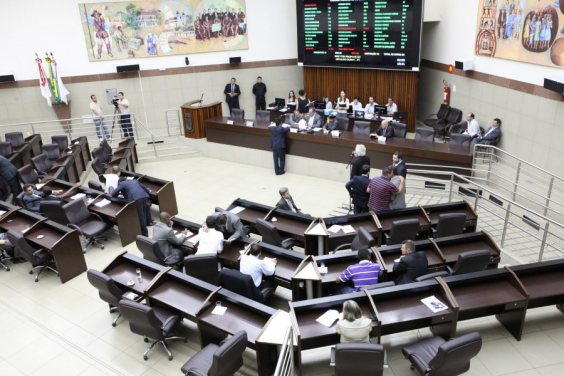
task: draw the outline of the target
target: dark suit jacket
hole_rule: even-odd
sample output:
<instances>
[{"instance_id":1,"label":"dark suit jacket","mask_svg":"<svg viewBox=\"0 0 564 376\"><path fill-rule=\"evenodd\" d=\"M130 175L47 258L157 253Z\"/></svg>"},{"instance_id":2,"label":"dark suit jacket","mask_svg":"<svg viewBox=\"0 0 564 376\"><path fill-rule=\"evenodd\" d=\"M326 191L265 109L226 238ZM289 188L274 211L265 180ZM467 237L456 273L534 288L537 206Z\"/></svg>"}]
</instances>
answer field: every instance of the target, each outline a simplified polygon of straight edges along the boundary
<instances>
[{"instance_id":1,"label":"dark suit jacket","mask_svg":"<svg viewBox=\"0 0 564 376\"><path fill-rule=\"evenodd\" d=\"M230 83L226 85L224 90L224 94L226 94L226 102L229 103L231 102L233 106L238 106L239 104L239 95L240 97L241 93L239 86L240 85L234 84L235 88L234 93L239 94L236 96L232 97L227 93L231 93L231 83Z\"/></svg>"},{"instance_id":2,"label":"dark suit jacket","mask_svg":"<svg viewBox=\"0 0 564 376\"><path fill-rule=\"evenodd\" d=\"M34 190L34 195L32 195L24 194L22 200L24 205L27 210L34 212L40 212L40 202L42 199L43 195L41 192Z\"/></svg>"},{"instance_id":3,"label":"dark suit jacket","mask_svg":"<svg viewBox=\"0 0 564 376\"><path fill-rule=\"evenodd\" d=\"M129 201L135 201L144 198L149 198L149 189L145 186L140 183L136 180L124 180L118 184L118 185L114 190L111 195L113 197L117 197L121 192L125 199Z\"/></svg>"},{"instance_id":4,"label":"dark suit jacket","mask_svg":"<svg viewBox=\"0 0 564 376\"><path fill-rule=\"evenodd\" d=\"M0 156L0 176L7 182L17 176L17 170L13 164L7 159L3 156Z\"/></svg>"},{"instance_id":5,"label":"dark suit jacket","mask_svg":"<svg viewBox=\"0 0 564 376\"><path fill-rule=\"evenodd\" d=\"M277 126L269 126L268 129L271 133L272 135L269 147L274 149L275 148L286 148L285 135L285 133L289 132L291 128L287 127Z\"/></svg>"},{"instance_id":6,"label":"dark suit jacket","mask_svg":"<svg viewBox=\"0 0 564 376\"><path fill-rule=\"evenodd\" d=\"M382 135L387 138L392 137L394 137L395 133L394 132L394 128L390 125L387 126L384 136L383 133L383 128L380 126L376 132L377 135L382 136Z\"/></svg>"},{"instance_id":7,"label":"dark suit jacket","mask_svg":"<svg viewBox=\"0 0 564 376\"><path fill-rule=\"evenodd\" d=\"M292 211L290 207L284 198L281 197L276 206L280 209L290 211ZM291 196L290 200L297 212L301 211L301 209L297 208L294 201L292 197Z\"/></svg>"},{"instance_id":8,"label":"dark suit jacket","mask_svg":"<svg viewBox=\"0 0 564 376\"><path fill-rule=\"evenodd\" d=\"M394 263L393 268L394 277L396 285L405 284L415 282L415 279L428 273L428 261L424 252L421 251L413 253L400 259L400 261Z\"/></svg>"},{"instance_id":9,"label":"dark suit jacket","mask_svg":"<svg viewBox=\"0 0 564 376\"><path fill-rule=\"evenodd\" d=\"M496 139L501 136L501 132L498 126L497 128L490 127L488 129L484 135L488 135L483 137L479 140L480 145L481 144L489 144ZM489 131L493 128L492 132ZM489 134L486 133L490 132Z\"/></svg>"},{"instance_id":10,"label":"dark suit jacket","mask_svg":"<svg viewBox=\"0 0 564 376\"><path fill-rule=\"evenodd\" d=\"M41 201L54 201L59 202L63 201L62 199L54 195L49 195L51 196L44 196Z\"/></svg>"},{"instance_id":11,"label":"dark suit jacket","mask_svg":"<svg viewBox=\"0 0 564 376\"><path fill-rule=\"evenodd\" d=\"M362 207L368 207L368 204L370 195L367 191L368 184L370 183L370 178L364 175L359 176L354 176L350 181L346 183L346 187L353 199L353 204Z\"/></svg>"},{"instance_id":12,"label":"dark suit jacket","mask_svg":"<svg viewBox=\"0 0 564 376\"><path fill-rule=\"evenodd\" d=\"M362 175L362 166L365 165L370 165L370 157L365 155L366 156L356 157L353 161L351 167L350 176L351 180L354 176L358 176Z\"/></svg>"},{"instance_id":13,"label":"dark suit jacket","mask_svg":"<svg viewBox=\"0 0 564 376\"><path fill-rule=\"evenodd\" d=\"M402 161L399 163L398 163L396 167L398 175L400 175L404 177L405 180L407 173L407 169L404 162Z\"/></svg>"}]
</instances>

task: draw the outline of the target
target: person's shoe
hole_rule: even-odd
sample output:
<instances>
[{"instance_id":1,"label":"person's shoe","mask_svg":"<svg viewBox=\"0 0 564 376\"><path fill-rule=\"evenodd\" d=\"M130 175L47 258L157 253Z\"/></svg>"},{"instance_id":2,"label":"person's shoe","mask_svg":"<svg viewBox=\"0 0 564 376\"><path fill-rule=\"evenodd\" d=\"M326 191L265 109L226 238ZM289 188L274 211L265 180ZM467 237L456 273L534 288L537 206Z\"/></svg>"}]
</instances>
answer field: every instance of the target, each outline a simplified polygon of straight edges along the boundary
<instances>
[{"instance_id":1,"label":"person's shoe","mask_svg":"<svg viewBox=\"0 0 564 376\"><path fill-rule=\"evenodd\" d=\"M148 226L153 226L157 223L155 221L151 221L151 222L146 225Z\"/></svg>"},{"instance_id":2,"label":"person's shoe","mask_svg":"<svg viewBox=\"0 0 564 376\"><path fill-rule=\"evenodd\" d=\"M278 174L281 175L285 174L285 171L284 171L280 173Z\"/></svg>"},{"instance_id":3,"label":"person's shoe","mask_svg":"<svg viewBox=\"0 0 564 376\"><path fill-rule=\"evenodd\" d=\"M108 140L109 142L113 142L114 140L115 139L110 137Z\"/></svg>"},{"instance_id":4,"label":"person's shoe","mask_svg":"<svg viewBox=\"0 0 564 376\"><path fill-rule=\"evenodd\" d=\"M11 260L13 262L11 263L18 264L28 262L25 259L20 257L21 258L15 258Z\"/></svg>"},{"instance_id":5,"label":"person's shoe","mask_svg":"<svg viewBox=\"0 0 564 376\"><path fill-rule=\"evenodd\" d=\"M99 141L102 142L103 140L103 138L99 138Z\"/></svg>"}]
</instances>

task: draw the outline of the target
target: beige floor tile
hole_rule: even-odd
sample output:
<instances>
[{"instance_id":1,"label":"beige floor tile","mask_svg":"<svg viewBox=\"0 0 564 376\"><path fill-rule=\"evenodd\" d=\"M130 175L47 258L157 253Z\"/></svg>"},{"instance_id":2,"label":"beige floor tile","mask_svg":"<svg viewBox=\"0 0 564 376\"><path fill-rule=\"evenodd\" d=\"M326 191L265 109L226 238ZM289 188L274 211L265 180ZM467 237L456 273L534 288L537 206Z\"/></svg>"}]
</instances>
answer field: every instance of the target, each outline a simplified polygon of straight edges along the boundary
<instances>
[{"instance_id":1,"label":"beige floor tile","mask_svg":"<svg viewBox=\"0 0 564 376\"><path fill-rule=\"evenodd\" d=\"M10 356L8 360L14 367L26 374L30 374L35 371L40 369L45 364L49 362L54 358L64 352L64 348L52 340L44 336L43 337L33 342L27 346Z\"/></svg>"},{"instance_id":2,"label":"beige floor tile","mask_svg":"<svg viewBox=\"0 0 564 376\"><path fill-rule=\"evenodd\" d=\"M14 354L43 337L43 333L37 331L35 327L24 323L19 325L12 326L12 329L0 337L0 353L4 359L8 359Z\"/></svg>"},{"instance_id":3,"label":"beige floor tile","mask_svg":"<svg viewBox=\"0 0 564 376\"><path fill-rule=\"evenodd\" d=\"M35 376L69 376L80 375L87 369L92 365L79 357L68 351L64 351L56 357L42 366L30 375Z\"/></svg>"},{"instance_id":4,"label":"beige floor tile","mask_svg":"<svg viewBox=\"0 0 564 376\"><path fill-rule=\"evenodd\" d=\"M149 369L149 368L143 361L141 356L140 361L124 353L123 353L108 363L113 367L116 368L118 371L125 372L129 375L133 376L137 376L141 375Z\"/></svg>"},{"instance_id":5,"label":"beige floor tile","mask_svg":"<svg viewBox=\"0 0 564 376\"><path fill-rule=\"evenodd\" d=\"M527 361L535 367L541 367L564 362L564 350L546 333L541 331L527 334L523 334L521 341L510 338L509 341L522 355Z\"/></svg>"},{"instance_id":6,"label":"beige floor tile","mask_svg":"<svg viewBox=\"0 0 564 376\"><path fill-rule=\"evenodd\" d=\"M482 349L481 350L477 357L484 365L493 376L508 374L512 372L522 371L534 368L513 345L506 339L500 339L483 343Z\"/></svg>"},{"instance_id":7,"label":"beige floor tile","mask_svg":"<svg viewBox=\"0 0 564 376\"><path fill-rule=\"evenodd\" d=\"M559 376L564 375L564 363L559 363L559 364L543 367L537 369L538 372L543 376Z\"/></svg>"}]
</instances>

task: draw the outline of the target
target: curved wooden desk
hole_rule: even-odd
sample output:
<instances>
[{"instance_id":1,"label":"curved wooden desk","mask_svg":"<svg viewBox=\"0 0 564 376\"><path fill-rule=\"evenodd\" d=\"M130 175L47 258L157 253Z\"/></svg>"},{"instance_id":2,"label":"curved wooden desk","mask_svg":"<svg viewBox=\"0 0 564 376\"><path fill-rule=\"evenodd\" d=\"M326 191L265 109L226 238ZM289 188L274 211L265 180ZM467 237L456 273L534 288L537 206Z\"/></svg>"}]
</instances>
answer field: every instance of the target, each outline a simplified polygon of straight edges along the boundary
<instances>
[{"instance_id":1,"label":"curved wooden desk","mask_svg":"<svg viewBox=\"0 0 564 376\"><path fill-rule=\"evenodd\" d=\"M207 104L200 105L200 100L195 100L186 103L181 106L183 130L185 137L198 139L206 137L206 133L204 123L207 119L215 117L223 117L222 108L222 102L214 102Z\"/></svg>"}]
</instances>

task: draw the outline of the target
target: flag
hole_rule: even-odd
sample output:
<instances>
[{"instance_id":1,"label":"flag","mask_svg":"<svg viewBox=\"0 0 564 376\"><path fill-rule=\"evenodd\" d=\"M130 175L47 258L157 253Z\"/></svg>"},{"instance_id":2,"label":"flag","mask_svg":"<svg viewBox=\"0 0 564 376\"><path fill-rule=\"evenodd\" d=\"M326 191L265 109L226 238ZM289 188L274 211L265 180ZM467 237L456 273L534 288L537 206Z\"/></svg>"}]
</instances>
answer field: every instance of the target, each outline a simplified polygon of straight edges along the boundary
<instances>
[{"instance_id":1,"label":"flag","mask_svg":"<svg viewBox=\"0 0 564 376\"><path fill-rule=\"evenodd\" d=\"M38 65L39 71L39 81L41 93L44 98L46 98L47 102L48 105L51 106L51 93L45 75L45 73L42 68L41 63L42 63L41 59L37 58L36 57L36 61Z\"/></svg>"},{"instance_id":2,"label":"flag","mask_svg":"<svg viewBox=\"0 0 564 376\"><path fill-rule=\"evenodd\" d=\"M55 61L52 53L51 53L55 74L57 86L58 86L58 93L59 99L58 103L63 102L66 104L68 104L67 98L66 98L69 93L69 92L65 87L59 74L58 75L58 70L56 61Z\"/></svg>"}]
</instances>

